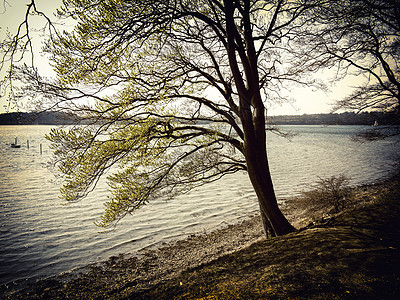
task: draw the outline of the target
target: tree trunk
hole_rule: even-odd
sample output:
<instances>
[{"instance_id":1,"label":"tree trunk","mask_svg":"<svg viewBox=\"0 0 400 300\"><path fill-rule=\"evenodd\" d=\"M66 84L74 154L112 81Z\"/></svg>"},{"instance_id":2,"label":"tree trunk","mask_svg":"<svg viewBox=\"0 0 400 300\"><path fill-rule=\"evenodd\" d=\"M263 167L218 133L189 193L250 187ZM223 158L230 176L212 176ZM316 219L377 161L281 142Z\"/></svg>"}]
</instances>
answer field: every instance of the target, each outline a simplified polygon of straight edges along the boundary
<instances>
[{"instance_id":1,"label":"tree trunk","mask_svg":"<svg viewBox=\"0 0 400 300\"><path fill-rule=\"evenodd\" d=\"M274 231L273 230L272 226L269 221L267 217L260 206L260 212L265 235L267 239L271 237L271 238L276 236Z\"/></svg>"},{"instance_id":2,"label":"tree trunk","mask_svg":"<svg viewBox=\"0 0 400 300\"><path fill-rule=\"evenodd\" d=\"M272 236L278 236L286 234L294 231L295 229L288 221L285 217L280 210L278 206L269 171L265 167L259 166L254 166L254 164L251 168L248 161L249 176L257 196L261 212L263 223L267 238L271 235ZM272 231L272 234L269 233Z\"/></svg>"},{"instance_id":3,"label":"tree trunk","mask_svg":"<svg viewBox=\"0 0 400 300\"><path fill-rule=\"evenodd\" d=\"M294 228L288 221L279 209L272 182L268 161L266 147L265 119L259 119L264 117L263 113L258 113L258 109L255 109L252 118L252 122L247 121L246 125L251 125L249 126L243 126L249 130L245 130L245 138L244 149L246 160L248 174L257 196L262 215L265 219L264 228L268 228L268 223L277 237L294 231Z\"/></svg>"},{"instance_id":4,"label":"tree trunk","mask_svg":"<svg viewBox=\"0 0 400 300\"><path fill-rule=\"evenodd\" d=\"M244 137L243 149L246 160L248 174L257 196L264 221L264 227L268 233L268 227L272 227L273 232L277 236L286 234L295 230L283 215L278 206L274 191L270 174L266 152L265 109L260 90L257 57L257 53L252 35L252 24L250 16L250 1L244 1L243 5L238 2L224 0L226 24L226 31L227 37L226 44L229 63L238 93L239 97L239 116L242 122ZM235 23L235 12L239 4L242 5L240 12L243 16L240 31Z\"/></svg>"}]
</instances>

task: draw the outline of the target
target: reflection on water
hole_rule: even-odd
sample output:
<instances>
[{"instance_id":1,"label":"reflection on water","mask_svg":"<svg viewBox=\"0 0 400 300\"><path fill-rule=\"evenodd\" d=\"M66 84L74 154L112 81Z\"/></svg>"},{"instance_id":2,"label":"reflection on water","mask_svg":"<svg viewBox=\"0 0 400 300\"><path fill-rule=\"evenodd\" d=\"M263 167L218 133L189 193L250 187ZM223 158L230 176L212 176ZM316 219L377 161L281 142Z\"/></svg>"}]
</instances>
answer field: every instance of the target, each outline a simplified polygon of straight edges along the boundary
<instances>
[{"instance_id":1,"label":"reflection on water","mask_svg":"<svg viewBox=\"0 0 400 300\"><path fill-rule=\"evenodd\" d=\"M245 174L234 174L169 201L158 200L122 220L112 232L98 233L99 229L93 223L103 212L102 202L107 198L107 188L105 182L101 181L95 191L81 202L65 205L58 197L58 184L52 180L53 176L45 166L50 154L49 144L42 136L50 130L50 126L0 126L0 283L31 277L52 275L124 252L131 252L150 245L155 245L175 239L184 238L193 233L212 230L259 212L253 191ZM361 128L357 126L281 126L299 133L291 141L269 134L269 158L274 183L278 196L282 198L296 194L308 184L316 181L318 177L326 177L343 173L352 179L353 184L366 183L386 176L391 168L397 145L392 141L363 144L352 142L350 137ZM14 142L16 136L21 149L11 148L10 144ZM43 149L40 155L40 143Z\"/></svg>"}]
</instances>

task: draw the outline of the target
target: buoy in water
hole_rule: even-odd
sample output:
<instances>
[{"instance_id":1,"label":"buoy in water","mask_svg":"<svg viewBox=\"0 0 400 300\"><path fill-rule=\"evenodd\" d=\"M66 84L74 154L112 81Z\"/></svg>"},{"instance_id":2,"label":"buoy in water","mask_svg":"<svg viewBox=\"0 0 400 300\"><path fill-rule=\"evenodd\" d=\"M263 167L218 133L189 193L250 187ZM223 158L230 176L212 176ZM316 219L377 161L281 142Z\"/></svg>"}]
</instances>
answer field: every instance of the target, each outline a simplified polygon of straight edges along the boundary
<instances>
[{"instance_id":1,"label":"buoy in water","mask_svg":"<svg viewBox=\"0 0 400 300\"><path fill-rule=\"evenodd\" d=\"M20 148L21 146L22 145L18 145L17 140L17 136L15 139L15 143L13 143L11 144L11 148Z\"/></svg>"}]
</instances>

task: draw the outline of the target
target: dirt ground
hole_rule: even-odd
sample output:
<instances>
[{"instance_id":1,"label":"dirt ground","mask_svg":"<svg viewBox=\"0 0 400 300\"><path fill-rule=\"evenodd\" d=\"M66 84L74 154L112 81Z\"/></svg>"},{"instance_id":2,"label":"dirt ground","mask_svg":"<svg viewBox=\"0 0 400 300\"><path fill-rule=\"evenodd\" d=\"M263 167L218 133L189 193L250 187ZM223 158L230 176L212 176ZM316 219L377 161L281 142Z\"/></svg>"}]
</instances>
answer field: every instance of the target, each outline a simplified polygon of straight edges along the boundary
<instances>
[{"instance_id":1,"label":"dirt ground","mask_svg":"<svg viewBox=\"0 0 400 300\"><path fill-rule=\"evenodd\" d=\"M6 299L277 299L400 299L400 192L398 177L383 183L355 188L346 210L333 215L324 210L302 209L298 199L286 200L285 212L299 230L288 235L267 240L264 238L259 217L252 217L242 222L211 233L190 236L188 239L168 244L158 249L145 249L139 255L111 257L108 261L92 265L78 272L69 273L36 282L16 291L11 288L1 291Z\"/></svg>"}]
</instances>

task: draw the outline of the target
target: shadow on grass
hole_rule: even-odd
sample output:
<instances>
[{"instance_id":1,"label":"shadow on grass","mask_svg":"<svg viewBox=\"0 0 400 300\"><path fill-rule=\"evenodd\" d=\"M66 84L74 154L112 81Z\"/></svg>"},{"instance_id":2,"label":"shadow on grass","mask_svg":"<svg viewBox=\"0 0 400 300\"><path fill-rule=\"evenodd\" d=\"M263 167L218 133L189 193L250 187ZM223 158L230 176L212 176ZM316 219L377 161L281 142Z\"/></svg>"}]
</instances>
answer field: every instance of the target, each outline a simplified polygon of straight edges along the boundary
<instances>
[{"instance_id":1,"label":"shadow on grass","mask_svg":"<svg viewBox=\"0 0 400 300\"><path fill-rule=\"evenodd\" d=\"M223 257L208 264L185 271L178 278L159 285L143 293L130 295L134 298L155 299L193 299L197 298L212 299L264 299L307 298L330 299L356 298L361 299L397 299L400 295L400 202L398 181L389 186L382 187L380 192L370 204L365 204L336 215L324 224L319 224L286 236L256 243L245 249Z\"/></svg>"}]
</instances>

